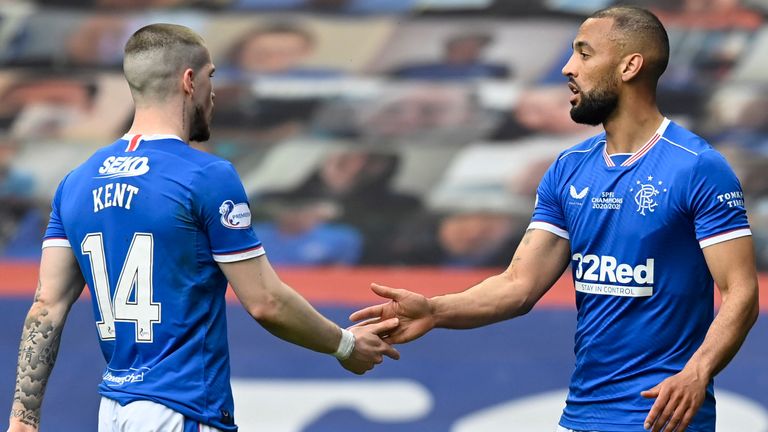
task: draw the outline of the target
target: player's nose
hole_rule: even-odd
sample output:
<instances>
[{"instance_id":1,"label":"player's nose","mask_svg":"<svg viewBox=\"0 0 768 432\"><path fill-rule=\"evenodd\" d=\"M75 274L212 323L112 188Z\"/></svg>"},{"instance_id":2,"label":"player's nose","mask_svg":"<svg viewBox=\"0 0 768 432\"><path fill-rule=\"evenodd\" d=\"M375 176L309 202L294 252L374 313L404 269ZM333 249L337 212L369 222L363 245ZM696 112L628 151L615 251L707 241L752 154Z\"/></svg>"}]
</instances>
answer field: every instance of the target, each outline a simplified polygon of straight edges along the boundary
<instances>
[{"instance_id":1,"label":"player's nose","mask_svg":"<svg viewBox=\"0 0 768 432\"><path fill-rule=\"evenodd\" d=\"M566 63L561 70L561 73L565 76L569 77L573 77L576 76L576 71L574 65L573 58L574 60L574 55L571 55Z\"/></svg>"}]
</instances>

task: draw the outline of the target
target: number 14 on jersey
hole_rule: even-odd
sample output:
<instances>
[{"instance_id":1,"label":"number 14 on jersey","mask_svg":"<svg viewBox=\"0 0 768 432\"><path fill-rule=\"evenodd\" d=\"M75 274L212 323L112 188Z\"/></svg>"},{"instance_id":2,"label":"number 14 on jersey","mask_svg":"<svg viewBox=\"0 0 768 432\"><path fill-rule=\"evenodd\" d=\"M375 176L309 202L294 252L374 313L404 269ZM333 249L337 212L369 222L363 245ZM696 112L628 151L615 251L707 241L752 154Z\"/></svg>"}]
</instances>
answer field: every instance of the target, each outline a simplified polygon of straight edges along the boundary
<instances>
[{"instance_id":1,"label":"number 14 on jersey","mask_svg":"<svg viewBox=\"0 0 768 432\"><path fill-rule=\"evenodd\" d=\"M81 252L89 257L93 283L93 289L101 318L97 323L98 334L102 340L115 340L115 322L135 322L135 342L153 343L153 324L161 322L161 304L152 301L153 295L152 273L153 269L153 235L149 233L135 233L123 264L113 296L110 285L102 233L89 233L81 243Z\"/></svg>"}]
</instances>

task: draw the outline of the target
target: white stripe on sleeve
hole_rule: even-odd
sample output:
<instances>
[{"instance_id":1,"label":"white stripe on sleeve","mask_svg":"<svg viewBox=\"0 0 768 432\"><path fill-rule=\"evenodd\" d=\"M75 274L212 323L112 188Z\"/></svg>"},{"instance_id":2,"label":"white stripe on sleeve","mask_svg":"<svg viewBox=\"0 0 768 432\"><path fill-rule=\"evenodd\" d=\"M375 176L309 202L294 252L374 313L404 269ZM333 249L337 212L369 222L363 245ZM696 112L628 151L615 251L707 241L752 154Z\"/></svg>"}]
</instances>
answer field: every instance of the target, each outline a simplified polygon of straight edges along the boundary
<instances>
[{"instance_id":1,"label":"white stripe on sleeve","mask_svg":"<svg viewBox=\"0 0 768 432\"><path fill-rule=\"evenodd\" d=\"M42 248L53 247L63 247L72 248L67 238L50 238L44 240L42 244Z\"/></svg>"},{"instance_id":2,"label":"white stripe on sleeve","mask_svg":"<svg viewBox=\"0 0 768 432\"><path fill-rule=\"evenodd\" d=\"M752 234L750 228L745 228L741 229L737 229L703 239L699 243L702 249L709 246L729 240L746 236L751 236Z\"/></svg>"},{"instance_id":3,"label":"white stripe on sleeve","mask_svg":"<svg viewBox=\"0 0 768 432\"><path fill-rule=\"evenodd\" d=\"M261 246L255 248L239 252L226 254L213 254L213 259L217 262L227 263L240 261L260 256L265 254L265 249Z\"/></svg>"},{"instance_id":4,"label":"white stripe on sleeve","mask_svg":"<svg viewBox=\"0 0 768 432\"><path fill-rule=\"evenodd\" d=\"M547 231L552 233L562 238L569 240L569 233L565 230L554 225L546 222L536 221L532 221L529 225L527 229L539 229Z\"/></svg>"}]
</instances>

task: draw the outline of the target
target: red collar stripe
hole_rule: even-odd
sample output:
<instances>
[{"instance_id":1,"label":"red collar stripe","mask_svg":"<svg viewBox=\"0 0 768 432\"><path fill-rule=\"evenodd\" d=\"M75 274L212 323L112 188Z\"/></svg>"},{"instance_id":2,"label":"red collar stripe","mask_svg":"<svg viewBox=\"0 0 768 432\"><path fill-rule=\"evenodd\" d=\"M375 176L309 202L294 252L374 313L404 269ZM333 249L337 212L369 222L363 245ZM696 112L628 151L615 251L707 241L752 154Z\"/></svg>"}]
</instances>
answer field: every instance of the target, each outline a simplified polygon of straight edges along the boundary
<instances>
[{"instance_id":1,"label":"red collar stripe","mask_svg":"<svg viewBox=\"0 0 768 432\"><path fill-rule=\"evenodd\" d=\"M630 165L636 161L649 151L653 146L661 137L658 133L653 136L654 137L632 156L625 161L620 165L625 167Z\"/></svg>"},{"instance_id":2,"label":"red collar stripe","mask_svg":"<svg viewBox=\"0 0 768 432\"><path fill-rule=\"evenodd\" d=\"M141 139L142 134L137 134L131 139L129 144L127 148L126 147L126 152L132 152L136 150L138 148L140 139Z\"/></svg>"},{"instance_id":3,"label":"red collar stripe","mask_svg":"<svg viewBox=\"0 0 768 432\"><path fill-rule=\"evenodd\" d=\"M603 152L603 156L607 166L612 167L616 166L615 165L611 158L607 153L606 147L604 145Z\"/></svg>"}]
</instances>

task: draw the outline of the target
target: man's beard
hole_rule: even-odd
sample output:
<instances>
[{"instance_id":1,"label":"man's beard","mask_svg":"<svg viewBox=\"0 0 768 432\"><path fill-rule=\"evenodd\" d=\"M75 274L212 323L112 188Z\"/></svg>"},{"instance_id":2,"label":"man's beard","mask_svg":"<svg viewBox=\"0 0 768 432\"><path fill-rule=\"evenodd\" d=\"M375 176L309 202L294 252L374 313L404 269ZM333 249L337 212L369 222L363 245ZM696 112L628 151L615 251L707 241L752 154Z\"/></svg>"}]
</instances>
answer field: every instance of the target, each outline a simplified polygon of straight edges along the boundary
<instances>
[{"instance_id":1,"label":"man's beard","mask_svg":"<svg viewBox=\"0 0 768 432\"><path fill-rule=\"evenodd\" d=\"M190 133L189 137L190 141L203 142L207 141L210 137L210 126L203 109L201 106L196 106L192 120Z\"/></svg>"},{"instance_id":2,"label":"man's beard","mask_svg":"<svg viewBox=\"0 0 768 432\"><path fill-rule=\"evenodd\" d=\"M615 110L618 104L618 93L615 86L607 83L600 88L596 88L588 93L584 92L580 92L581 98L580 102L573 106L570 111L570 115L573 121L577 123L595 126L604 122Z\"/></svg>"}]
</instances>

